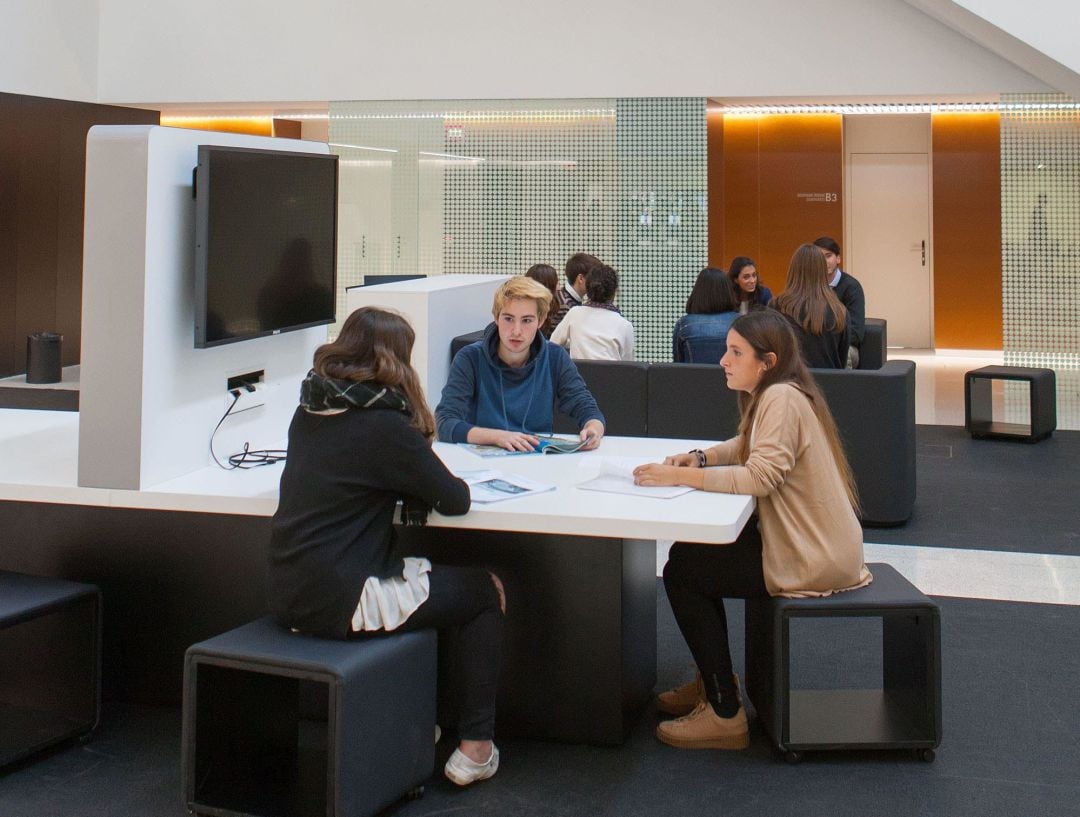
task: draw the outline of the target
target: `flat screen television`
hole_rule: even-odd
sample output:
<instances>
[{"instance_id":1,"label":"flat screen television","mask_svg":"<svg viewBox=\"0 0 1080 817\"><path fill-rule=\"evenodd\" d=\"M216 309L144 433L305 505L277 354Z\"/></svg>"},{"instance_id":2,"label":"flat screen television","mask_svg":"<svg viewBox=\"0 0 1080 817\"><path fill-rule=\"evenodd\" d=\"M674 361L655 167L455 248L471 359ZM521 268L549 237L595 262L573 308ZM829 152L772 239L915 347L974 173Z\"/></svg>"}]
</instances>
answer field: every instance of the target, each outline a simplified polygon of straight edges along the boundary
<instances>
[{"instance_id":1,"label":"flat screen television","mask_svg":"<svg viewBox=\"0 0 1080 817\"><path fill-rule=\"evenodd\" d=\"M194 344L199 349L335 322L336 293L336 243L338 160L337 155L200 145L195 173L196 225L195 315Z\"/></svg>"}]
</instances>

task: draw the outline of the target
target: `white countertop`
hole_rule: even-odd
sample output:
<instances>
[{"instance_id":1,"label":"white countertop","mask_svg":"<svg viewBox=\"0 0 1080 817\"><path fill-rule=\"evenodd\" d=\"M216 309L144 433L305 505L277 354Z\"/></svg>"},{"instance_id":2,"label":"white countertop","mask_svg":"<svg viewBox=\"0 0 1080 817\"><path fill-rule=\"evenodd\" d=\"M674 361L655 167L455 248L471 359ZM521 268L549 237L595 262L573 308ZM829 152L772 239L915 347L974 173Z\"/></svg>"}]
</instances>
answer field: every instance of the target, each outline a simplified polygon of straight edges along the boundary
<instances>
[{"instance_id":1,"label":"white countertop","mask_svg":"<svg viewBox=\"0 0 1080 817\"><path fill-rule=\"evenodd\" d=\"M601 456L630 456L661 460L665 455L704 445L709 441L606 437L597 451L571 454L480 458L457 446L436 443L436 451L452 470L486 468L520 474L534 480L557 486L555 491L483 506L476 505L462 518L431 514L429 525L449 527L708 542L732 542L754 509L751 497L693 492L670 499L647 498L577 489L576 484L596 475ZM79 487L77 483L78 413L71 412L0 410L0 500L263 516L271 516L276 511L281 464L242 471L226 471L212 465L142 491Z\"/></svg>"}]
</instances>

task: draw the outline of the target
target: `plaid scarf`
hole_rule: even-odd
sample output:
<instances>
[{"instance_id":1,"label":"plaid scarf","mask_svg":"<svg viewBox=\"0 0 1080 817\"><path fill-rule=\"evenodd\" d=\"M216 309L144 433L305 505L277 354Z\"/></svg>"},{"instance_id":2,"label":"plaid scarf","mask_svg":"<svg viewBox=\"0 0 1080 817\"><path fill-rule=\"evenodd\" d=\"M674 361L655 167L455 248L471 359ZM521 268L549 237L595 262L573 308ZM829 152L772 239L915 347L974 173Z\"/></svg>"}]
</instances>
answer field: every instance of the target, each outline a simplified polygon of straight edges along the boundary
<instances>
[{"instance_id":1,"label":"plaid scarf","mask_svg":"<svg viewBox=\"0 0 1080 817\"><path fill-rule=\"evenodd\" d=\"M308 411L323 411L353 408L368 409L389 409L409 413L410 407L404 396L390 388L374 382L355 382L322 377L311 370L302 383L300 405Z\"/></svg>"},{"instance_id":2,"label":"plaid scarf","mask_svg":"<svg viewBox=\"0 0 1080 817\"><path fill-rule=\"evenodd\" d=\"M613 303L610 302L604 303L589 301L583 305L595 308L603 309L614 312L621 315L621 310Z\"/></svg>"},{"instance_id":3,"label":"plaid scarf","mask_svg":"<svg viewBox=\"0 0 1080 817\"><path fill-rule=\"evenodd\" d=\"M374 382L355 382L323 377L311 370L302 383L300 405L306 410L316 412L346 409L386 409L411 414L410 405L403 395L391 388ZM402 502L401 521L406 526L421 526L425 524L431 507L415 496L404 496Z\"/></svg>"}]
</instances>

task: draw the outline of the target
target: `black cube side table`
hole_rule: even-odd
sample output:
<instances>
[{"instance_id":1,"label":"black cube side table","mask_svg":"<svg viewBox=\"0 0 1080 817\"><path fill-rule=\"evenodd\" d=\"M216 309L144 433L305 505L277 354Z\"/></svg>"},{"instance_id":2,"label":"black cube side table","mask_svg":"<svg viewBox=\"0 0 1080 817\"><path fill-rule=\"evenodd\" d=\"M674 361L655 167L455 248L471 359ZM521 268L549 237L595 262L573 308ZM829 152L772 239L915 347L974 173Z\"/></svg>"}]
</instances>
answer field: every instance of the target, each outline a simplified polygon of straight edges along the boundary
<instances>
[{"instance_id":1,"label":"black cube side table","mask_svg":"<svg viewBox=\"0 0 1080 817\"><path fill-rule=\"evenodd\" d=\"M96 727L100 715L101 595L97 586L69 581L0 571L0 767L66 739L87 735Z\"/></svg>"},{"instance_id":2,"label":"black cube side table","mask_svg":"<svg viewBox=\"0 0 1080 817\"><path fill-rule=\"evenodd\" d=\"M746 663L747 691L764 729L789 762L798 762L805 750L911 749L923 760L932 761L941 739L941 693L940 620L938 606L888 564L868 564L875 581L865 587L820 598L783 598L750 599L746 603ZM869 617L881 620L881 686L865 689L842 689L808 690L791 688L792 620L809 620L842 617Z\"/></svg>"},{"instance_id":3,"label":"black cube side table","mask_svg":"<svg viewBox=\"0 0 1080 817\"><path fill-rule=\"evenodd\" d=\"M973 438L1004 438L1035 442L1049 437L1056 428L1056 376L1052 369L1011 366L988 366L965 373L965 427ZM992 388L994 381L1025 381L1029 386L1030 423L1011 423L995 419L993 412Z\"/></svg>"}]
</instances>

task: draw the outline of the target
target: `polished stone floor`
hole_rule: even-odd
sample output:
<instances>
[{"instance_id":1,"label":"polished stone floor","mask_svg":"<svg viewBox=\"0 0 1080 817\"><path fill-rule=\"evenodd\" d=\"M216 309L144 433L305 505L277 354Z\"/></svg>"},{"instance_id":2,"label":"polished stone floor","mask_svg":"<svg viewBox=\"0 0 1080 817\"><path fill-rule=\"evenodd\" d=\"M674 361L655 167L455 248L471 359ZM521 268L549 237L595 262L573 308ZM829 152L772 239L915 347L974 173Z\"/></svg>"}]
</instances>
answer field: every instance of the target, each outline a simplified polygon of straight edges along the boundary
<instances>
[{"instance_id":1,"label":"polished stone floor","mask_svg":"<svg viewBox=\"0 0 1080 817\"><path fill-rule=\"evenodd\" d=\"M916 423L928 425L964 425L964 376L966 372L990 365L1003 365L1002 352L970 352L903 349L889 349L889 359L912 359L916 364ZM1059 369L1055 371L1057 386L1057 428L1064 430L1080 430L1080 370ZM996 392L995 412L1000 407L1003 411L1003 419L1022 421L1027 405L1026 386L1016 383L1014 389L1003 389Z\"/></svg>"}]
</instances>

